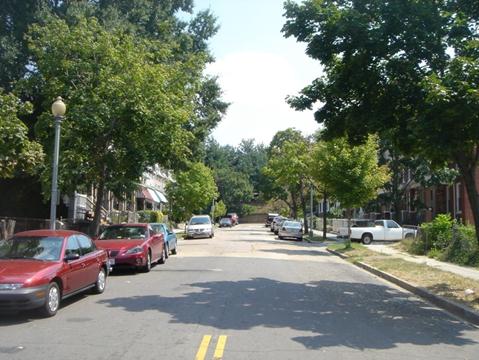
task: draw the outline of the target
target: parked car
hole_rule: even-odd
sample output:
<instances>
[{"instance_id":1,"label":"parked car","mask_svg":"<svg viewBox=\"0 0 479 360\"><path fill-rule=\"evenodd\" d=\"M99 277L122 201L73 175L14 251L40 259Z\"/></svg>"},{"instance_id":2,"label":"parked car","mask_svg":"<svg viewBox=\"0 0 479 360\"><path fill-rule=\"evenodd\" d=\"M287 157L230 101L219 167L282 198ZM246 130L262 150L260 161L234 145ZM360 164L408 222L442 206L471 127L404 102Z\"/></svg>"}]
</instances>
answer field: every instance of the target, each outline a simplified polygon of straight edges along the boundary
<instances>
[{"instance_id":1,"label":"parked car","mask_svg":"<svg viewBox=\"0 0 479 360\"><path fill-rule=\"evenodd\" d=\"M186 227L186 239L190 238L207 237L211 238L214 237L214 227L212 223L211 219L209 215L198 215L192 217Z\"/></svg>"},{"instance_id":2,"label":"parked car","mask_svg":"<svg viewBox=\"0 0 479 360\"><path fill-rule=\"evenodd\" d=\"M276 227L278 222L279 222L288 218L281 216L277 216L275 217L274 217L271 223L270 227L270 231L273 232L277 231Z\"/></svg>"},{"instance_id":3,"label":"parked car","mask_svg":"<svg viewBox=\"0 0 479 360\"><path fill-rule=\"evenodd\" d=\"M170 253L174 255L178 254L177 253L177 237L176 235L170 228L167 223L150 223L150 225L155 232L163 234L164 240L165 238L166 248L166 257L168 257Z\"/></svg>"},{"instance_id":4,"label":"parked car","mask_svg":"<svg viewBox=\"0 0 479 360\"><path fill-rule=\"evenodd\" d=\"M278 234L279 239L290 238L294 238L300 240L298 241L302 241L303 237L303 231L301 222L295 221L285 220L282 224L279 229Z\"/></svg>"},{"instance_id":5,"label":"parked car","mask_svg":"<svg viewBox=\"0 0 479 360\"><path fill-rule=\"evenodd\" d=\"M232 227L233 225L231 218L225 217L226 218L221 218L219 222L219 227Z\"/></svg>"},{"instance_id":6,"label":"parked car","mask_svg":"<svg viewBox=\"0 0 479 360\"><path fill-rule=\"evenodd\" d=\"M362 227L351 227L351 239L356 240L361 240L365 244L370 244L373 240L390 241L396 241L401 240L405 238L410 238L416 236L416 230L407 228L403 228L397 223L393 220L374 220L374 226Z\"/></svg>"},{"instance_id":7,"label":"parked car","mask_svg":"<svg viewBox=\"0 0 479 360\"><path fill-rule=\"evenodd\" d=\"M106 251L96 248L92 240L85 234L73 231L59 230L35 230L15 234L11 239L0 241L0 310L22 310L39 308L44 316L55 316L62 300L91 288L97 295L104 292L109 271L108 258Z\"/></svg>"},{"instance_id":8,"label":"parked car","mask_svg":"<svg viewBox=\"0 0 479 360\"><path fill-rule=\"evenodd\" d=\"M279 220L274 223L274 228L273 233L277 235L283 223L289 219L287 218L280 218Z\"/></svg>"},{"instance_id":9,"label":"parked car","mask_svg":"<svg viewBox=\"0 0 479 360\"><path fill-rule=\"evenodd\" d=\"M234 226L239 224L239 218L237 214L235 213L229 213L228 212L227 217L231 219L233 227Z\"/></svg>"},{"instance_id":10,"label":"parked car","mask_svg":"<svg viewBox=\"0 0 479 360\"><path fill-rule=\"evenodd\" d=\"M265 225L266 227L270 227L273 220L276 216L279 216L279 214L275 213L268 213L266 218Z\"/></svg>"},{"instance_id":11,"label":"parked car","mask_svg":"<svg viewBox=\"0 0 479 360\"><path fill-rule=\"evenodd\" d=\"M149 272L154 262L161 264L166 263L166 248L163 234L154 232L149 224L141 223L139 224L121 224L108 226L95 241L96 246L108 251L110 264L113 268L126 267L133 267L145 272Z\"/></svg>"}]
</instances>

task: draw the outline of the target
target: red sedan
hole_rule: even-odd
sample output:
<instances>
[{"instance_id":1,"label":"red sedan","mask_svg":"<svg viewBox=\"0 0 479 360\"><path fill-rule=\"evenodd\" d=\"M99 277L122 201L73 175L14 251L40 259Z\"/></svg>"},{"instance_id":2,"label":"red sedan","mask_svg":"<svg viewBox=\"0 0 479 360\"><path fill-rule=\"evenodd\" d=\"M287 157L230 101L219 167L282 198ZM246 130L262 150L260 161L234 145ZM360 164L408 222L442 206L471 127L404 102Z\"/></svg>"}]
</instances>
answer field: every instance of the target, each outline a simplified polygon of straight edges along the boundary
<instances>
[{"instance_id":1,"label":"red sedan","mask_svg":"<svg viewBox=\"0 0 479 360\"><path fill-rule=\"evenodd\" d=\"M138 268L145 272L150 272L152 263L157 262L161 264L166 262L166 251L163 233L157 233L147 224L120 224L108 226L95 242L96 247L107 250L110 258L110 264L113 268L118 267L133 267Z\"/></svg>"},{"instance_id":2,"label":"red sedan","mask_svg":"<svg viewBox=\"0 0 479 360\"><path fill-rule=\"evenodd\" d=\"M98 250L90 238L84 234L72 231L35 230L18 233L8 240L0 241L0 310L18 310L38 308L47 316L55 315L60 305L61 300L85 290L93 288L95 293L100 293L104 291L109 270L107 253L103 250Z\"/></svg>"}]
</instances>

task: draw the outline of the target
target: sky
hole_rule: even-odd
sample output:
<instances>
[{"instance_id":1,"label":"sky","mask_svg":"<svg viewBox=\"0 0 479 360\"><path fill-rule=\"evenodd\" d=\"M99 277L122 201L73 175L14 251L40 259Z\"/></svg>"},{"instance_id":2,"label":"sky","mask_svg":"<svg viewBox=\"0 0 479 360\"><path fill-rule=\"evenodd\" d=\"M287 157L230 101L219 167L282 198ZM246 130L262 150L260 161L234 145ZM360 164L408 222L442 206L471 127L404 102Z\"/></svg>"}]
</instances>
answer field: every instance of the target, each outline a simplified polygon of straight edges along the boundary
<instances>
[{"instance_id":1,"label":"sky","mask_svg":"<svg viewBox=\"0 0 479 360\"><path fill-rule=\"evenodd\" d=\"M255 139L257 143L268 145L274 135L277 131L292 127L302 131L305 136L311 134L320 126L314 120L312 111L299 112L290 108L285 101L286 95L295 95L304 87L321 74L321 68L319 62L309 58L305 53L305 44L297 43L294 38L285 39L280 30L285 22L283 4L283 0L195 0L195 11L209 8L218 19L219 31L209 42L210 48L216 61L207 68L207 73L219 76L219 82L223 90L224 100L231 103L226 116L214 131L212 135L220 144L236 146L243 139Z\"/></svg>"}]
</instances>

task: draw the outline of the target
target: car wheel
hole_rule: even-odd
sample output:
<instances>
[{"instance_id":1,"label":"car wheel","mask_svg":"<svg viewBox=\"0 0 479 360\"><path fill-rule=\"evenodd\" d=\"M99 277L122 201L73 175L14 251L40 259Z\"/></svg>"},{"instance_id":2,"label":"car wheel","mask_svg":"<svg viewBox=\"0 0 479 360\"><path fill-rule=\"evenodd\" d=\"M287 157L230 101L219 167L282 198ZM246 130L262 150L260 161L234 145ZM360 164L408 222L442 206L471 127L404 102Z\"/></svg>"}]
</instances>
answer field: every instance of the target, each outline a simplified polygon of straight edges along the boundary
<instances>
[{"instance_id":1,"label":"car wheel","mask_svg":"<svg viewBox=\"0 0 479 360\"><path fill-rule=\"evenodd\" d=\"M301 237L297 239L298 241L302 242L303 240L303 238Z\"/></svg>"},{"instance_id":2,"label":"car wheel","mask_svg":"<svg viewBox=\"0 0 479 360\"><path fill-rule=\"evenodd\" d=\"M167 244L166 242L165 246L164 246L166 251L165 252L165 259L168 259L170 251L169 246L168 242Z\"/></svg>"},{"instance_id":3,"label":"car wheel","mask_svg":"<svg viewBox=\"0 0 479 360\"><path fill-rule=\"evenodd\" d=\"M93 292L96 294L100 294L104 292L106 285L106 277L107 277L105 269L102 267L99 272L97 278L97 280L93 289Z\"/></svg>"},{"instance_id":4,"label":"car wheel","mask_svg":"<svg viewBox=\"0 0 479 360\"><path fill-rule=\"evenodd\" d=\"M142 271L146 273L150 272L152 266L151 259L151 253L152 252L148 251L146 262L146 264L142 267Z\"/></svg>"},{"instance_id":5,"label":"car wheel","mask_svg":"<svg viewBox=\"0 0 479 360\"><path fill-rule=\"evenodd\" d=\"M285 238L282 236L278 236L279 239L282 240Z\"/></svg>"},{"instance_id":6,"label":"car wheel","mask_svg":"<svg viewBox=\"0 0 479 360\"><path fill-rule=\"evenodd\" d=\"M405 235L405 239L413 239L414 238L414 234L410 233L409 233Z\"/></svg>"},{"instance_id":7,"label":"car wheel","mask_svg":"<svg viewBox=\"0 0 479 360\"><path fill-rule=\"evenodd\" d=\"M177 245L178 247L177 243L175 243L175 247L171 250L171 254L173 255L177 255Z\"/></svg>"},{"instance_id":8,"label":"car wheel","mask_svg":"<svg viewBox=\"0 0 479 360\"><path fill-rule=\"evenodd\" d=\"M42 314L47 317L52 317L57 313L60 303L61 297L61 293L58 284L55 282L51 282L48 287L45 298L45 303L41 309Z\"/></svg>"},{"instance_id":9,"label":"car wheel","mask_svg":"<svg viewBox=\"0 0 479 360\"><path fill-rule=\"evenodd\" d=\"M371 244L373 240L373 236L370 234L364 234L362 237L362 243L366 245Z\"/></svg>"},{"instance_id":10,"label":"car wheel","mask_svg":"<svg viewBox=\"0 0 479 360\"><path fill-rule=\"evenodd\" d=\"M163 248L161 257L160 258L158 261L158 264L165 264L166 262L167 257L166 254L167 249L167 245L166 244Z\"/></svg>"}]
</instances>

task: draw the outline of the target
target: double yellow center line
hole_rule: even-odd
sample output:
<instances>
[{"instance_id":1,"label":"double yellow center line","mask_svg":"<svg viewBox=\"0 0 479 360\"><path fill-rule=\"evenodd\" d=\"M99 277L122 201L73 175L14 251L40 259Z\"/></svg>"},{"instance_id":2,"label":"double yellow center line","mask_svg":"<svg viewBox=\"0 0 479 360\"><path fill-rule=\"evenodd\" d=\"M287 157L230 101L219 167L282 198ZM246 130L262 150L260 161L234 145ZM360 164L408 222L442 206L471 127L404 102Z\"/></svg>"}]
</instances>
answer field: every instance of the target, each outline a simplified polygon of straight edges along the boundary
<instances>
[{"instance_id":1,"label":"double yellow center line","mask_svg":"<svg viewBox=\"0 0 479 360\"><path fill-rule=\"evenodd\" d=\"M204 360L212 337L211 335L204 335L197 353L195 359L196 360ZM223 357L224 350L226 345L227 336L225 335L220 335L217 342L213 358L213 360L221 360Z\"/></svg>"}]
</instances>

